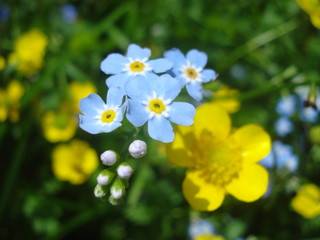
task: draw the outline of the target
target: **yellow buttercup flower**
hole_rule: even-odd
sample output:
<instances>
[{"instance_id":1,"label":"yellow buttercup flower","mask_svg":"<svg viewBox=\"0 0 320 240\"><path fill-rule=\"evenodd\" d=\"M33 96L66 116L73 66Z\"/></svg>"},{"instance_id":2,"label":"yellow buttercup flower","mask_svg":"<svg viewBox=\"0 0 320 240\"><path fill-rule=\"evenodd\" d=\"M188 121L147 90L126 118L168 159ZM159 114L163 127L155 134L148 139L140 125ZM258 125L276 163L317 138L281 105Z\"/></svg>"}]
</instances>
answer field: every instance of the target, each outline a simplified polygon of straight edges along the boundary
<instances>
[{"instance_id":1,"label":"yellow buttercup flower","mask_svg":"<svg viewBox=\"0 0 320 240\"><path fill-rule=\"evenodd\" d=\"M73 109L74 109L76 113L80 113L79 104L80 100L85 97L92 93L96 93L97 91L95 85L90 82L81 82L75 81L69 84L69 90L71 97L71 101L73 105Z\"/></svg>"},{"instance_id":2,"label":"yellow buttercup flower","mask_svg":"<svg viewBox=\"0 0 320 240\"><path fill-rule=\"evenodd\" d=\"M212 102L218 105L223 108L229 113L234 113L240 110L240 101L236 99L237 96L239 92L235 89L232 89L225 85L222 85L220 89L213 94L213 100Z\"/></svg>"},{"instance_id":3,"label":"yellow buttercup flower","mask_svg":"<svg viewBox=\"0 0 320 240\"><path fill-rule=\"evenodd\" d=\"M44 114L41 122L44 136L48 141L53 143L61 141L67 141L71 139L75 134L77 129L78 121L74 113L64 109L56 111L49 111L45 113Z\"/></svg>"},{"instance_id":4,"label":"yellow buttercup flower","mask_svg":"<svg viewBox=\"0 0 320 240\"><path fill-rule=\"evenodd\" d=\"M8 85L6 90L1 90L0 88L0 122L2 122L8 119L9 118L12 122L16 122L20 119L19 118L20 100L24 93L24 88L18 81L14 80L12 80Z\"/></svg>"},{"instance_id":5,"label":"yellow buttercup flower","mask_svg":"<svg viewBox=\"0 0 320 240\"><path fill-rule=\"evenodd\" d=\"M56 146L52 153L52 166L53 172L57 179L70 182L72 184L80 184L84 183L97 168L99 163L98 157L96 151L89 146L86 142L79 140L75 139L69 144L60 144Z\"/></svg>"},{"instance_id":6,"label":"yellow buttercup flower","mask_svg":"<svg viewBox=\"0 0 320 240\"><path fill-rule=\"evenodd\" d=\"M1 56L0 57L0 71L4 69L6 65L5 59Z\"/></svg>"},{"instance_id":7,"label":"yellow buttercup flower","mask_svg":"<svg viewBox=\"0 0 320 240\"><path fill-rule=\"evenodd\" d=\"M225 240L225 238L221 236L216 236L211 234L209 235L200 235L193 239L194 240Z\"/></svg>"},{"instance_id":8,"label":"yellow buttercup flower","mask_svg":"<svg viewBox=\"0 0 320 240\"><path fill-rule=\"evenodd\" d=\"M14 46L14 50L9 56L9 62L11 65L15 65L20 72L28 76L33 74L41 68L43 64L43 60L45 52L45 49L48 43L48 37L39 30L34 29L20 36L16 41Z\"/></svg>"},{"instance_id":9,"label":"yellow buttercup flower","mask_svg":"<svg viewBox=\"0 0 320 240\"><path fill-rule=\"evenodd\" d=\"M176 165L188 168L183 184L183 194L191 206L195 209L201 211L212 211L218 208L222 203L226 194L230 194L239 200L247 202L251 202L257 200L266 192L268 183L268 172L260 165L256 163L263 158L270 152L271 146L271 140L269 135L260 126L253 124L246 125L234 131L231 131L231 121L229 116L224 109L213 103L208 103L198 107L195 119L194 125L188 127L180 126L177 128L175 140L167 146L167 153L171 162Z\"/></svg>"},{"instance_id":10,"label":"yellow buttercup flower","mask_svg":"<svg viewBox=\"0 0 320 240\"><path fill-rule=\"evenodd\" d=\"M319 215L320 215L320 191L319 187L314 184L305 184L300 187L300 188L296 196L292 199L291 204L292 208L298 213L305 218L313 218Z\"/></svg>"},{"instance_id":11,"label":"yellow buttercup flower","mask_svg":"<svg viewBox=\"0 0 320 240\"><path fill-rule=\"evenodd\" d=\"M296 1L301 8L307 13L309 14L310 18L312 23L315 27L320 28L320 1L318 0L296 0Z\"/></svg>"}]
</instances>

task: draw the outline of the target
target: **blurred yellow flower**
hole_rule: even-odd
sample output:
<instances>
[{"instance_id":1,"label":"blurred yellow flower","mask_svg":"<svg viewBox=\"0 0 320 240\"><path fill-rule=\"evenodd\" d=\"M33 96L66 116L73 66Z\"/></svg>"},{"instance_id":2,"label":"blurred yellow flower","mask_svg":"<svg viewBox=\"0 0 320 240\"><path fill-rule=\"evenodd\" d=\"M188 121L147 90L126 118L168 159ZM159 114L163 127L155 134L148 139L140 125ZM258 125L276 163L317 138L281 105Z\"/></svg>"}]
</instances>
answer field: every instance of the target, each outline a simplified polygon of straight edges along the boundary
<instances>
[{"instance_id":1,"label":"blurred yellow flower","mask_svg":"<svg viewBox=\"0 0 320 240\"><path fill-rule=\"evenodd\" d=\"M319 215L320 215L320 191L319 187L314 184L305 184L300 187L300 188L296 196L292 199L291 204L292 208L298 213L305 218L313 218Z\"/></svg>"},{"instance_id":2,"label":"blurred yellow flower","mask_svg":"<svg viewBox=\"0 0 320 240\"><path fill-rule=\"evenodd\" d=\"M44 136L48 141L53 143L61 141L67 141L71 139L75 134L78 126L78 121L75 114L71 111L71 112L65 109L61 109L57 111L49 111L45 112L42 118L41 122Z\"/></svg>"},{"instance_id":3,"label":"blurred yellow flower","mask_svg":"<svg viewBox=\"0 0 320 240\"><path fill-rule=\"evenodd\" d=\"M200 235L193 239L194 240L225 240L225 238L221 236L217 236L210 234L208 235Z\"/></svg>"},{"instance_id":4,"label":"blurred yellow flower","mask_svg":"<svg viewBox=\"0 0 320 240\"><path fill-rule=\"evenodd\" d=\"M0 57L0 71L4 69L6 64L5 60L1 55Z\"/></svg>"},{"instance_id":5,"label":"blurred yellow flower","mask_svg":"<svg viewBox=\"0 0 320 240\"><path fill-rule=\"evenodd\" d=\"M88 96L91 93L97 93L97 90L95 86L90 82L83 82L75 81L69 84L69 90L73 107L76 113L80 113L79 105L80 99L81 99Z\"/></svg>"},{"instance_id":6,"label":"blurred yellow flower","mask_svg":"<svg viewBox=\"0 0 320 240\"><path fill-rule=\"evenodd\" d=\"M8 117L12 122L16 122L20 119L19 118L20 100L24 93L24 89L22 85L17 81L16 80L12 80L8 85L6 90L1 90L0 88L0 122L6 121Z\"/></svg>"},{"instance_id":7,"label":"blurred yellow flower","mask_svg":"<svg viewBox=\"0 0 320 240\"><path fill-rule=\"evenodd\" d=\"M96 151L89 146L86 142L76 139L68 144L60 144L55 147L52 153L52 166L53 172L57 179L70 182L72 184L80 184L84 183L97 168L99 164L98 157Z\"/></svg>"},{"instance_id":8,"label":"blurred yellow flower","mask_svg":"<svg viewBox=\"0 0 320 240\"><path fill-rule=\"evenodd\" d=\"M28 76L36 72L41 68L43 64L43 60L46 46L47 46L48 40L47 36L37 29L34 29L20 36L16 41L14 46L14 50L9 56L9 62L11 65L15 65L20 72Z\"/></svg>"},{"instance_id":9,"label":"blurred yellow flower","mask_svg":"<svg viewBox=\"0 0 320 240\"><path fill-rule=\"evenodd\" d=\"M183 194L191 206L195 209L201 211L212 211L218 208L222 203L226 194L229 193L239 200L247 202L252 202L259 198L266 192L268 184L268 172L260 165L256 163L263 158L270 152L271 146L271 140L269 135L260 126L253 124L249 124L231 132L231 121L229 116L224 109L213 103L208 103L198 107L194 125L188 127L180 126L177 128L175 140L167 146L167 153L171 162L176 165L188 168L183 184Z\"/></svg>"},{"instance_id":10,"label":"blurred yellow flower","mask_svg":"<svg viewBox=\"0 0 320 240\"><path fill-rule=\"evenodd\" d=\"M315 27L320 28L320 1L318 0L296 0L296 1L298 4L303 10L309 14L310 18L312 23Z\"/></svg>"},{"instance_id":11,"label":"blurred yellow flower","mask_svg":"<svg viewBox=\"0 0 320 240\"><path fill-rule=\"evenodd\" d=\"M220 89L213 94L213 98L212 102L218 105L223 108L229 113L234 113L238 111L239 111L240 107L240 100L239 102L236 98L239 92L235 89L232 89L225 85L222 85Z\"/></svg>"}]
</instances>

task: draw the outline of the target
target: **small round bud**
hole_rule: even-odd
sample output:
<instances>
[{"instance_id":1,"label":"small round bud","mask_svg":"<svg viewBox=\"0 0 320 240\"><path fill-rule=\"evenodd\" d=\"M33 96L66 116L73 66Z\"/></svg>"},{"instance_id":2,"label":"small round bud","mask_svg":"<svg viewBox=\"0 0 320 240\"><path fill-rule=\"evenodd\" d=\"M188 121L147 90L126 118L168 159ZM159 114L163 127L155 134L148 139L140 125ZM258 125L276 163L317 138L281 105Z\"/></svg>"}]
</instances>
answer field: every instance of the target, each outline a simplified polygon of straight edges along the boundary
<instances>
[{"instance_id":1,"label":"small round bud","mask_svg":"<svg viewBox=\"0 0 320 240\"><path fill-rule=\"evenodd\" d=\"M98 184L97 184L94 190L95 197L100 198L104 197L107 193L105 188L102 186Z\"/></svg>"},{"instance_id":2,"label":"small round bud","mask_svg":"<svg viewBox=\"0 0 320 240\"><path fill-rule=\"evenodd\" d=\"M104 152L103 152L100 157L101 160L103 164L107 166L111 166L116 162L118 158L117 154L113 151L112 150L108 150Z\"/></svg>"},{"instance_id":3,"label":"small round bud","mask_svg":"<svg viewBox=\"0 0 320 240\"><path fill-rule=\"evenodd\" d=\"M97 178L97 180L98 184L104 186L110 183L112 180L115 174L109 170L107 169L105 169L101 171Z\"/></svg>"},{"instance_id":4,"label":"small round bud","mask_svg":"<svg viewBox=\"0 0 320 240\"><path fill-rule=\"evenodd\" d=\"M110 189L111 196L115 199L119 199L123 197L125 194L125 187L121 179L119 178L118 177L112 185Z\"/></svg>"},{"instance_id":5,"label":"small round bud","mask_svg":"<svg viewBox=\"0 0 320 240\"><path fill-rule=\"evenodd\" d=\"M127 163L123 163L121 164L120 164L117 170L118 176L123 179L128 179L132 175L133 171L132 167L128 164Z\"/></svg>"},{"instance_id":6,"label":"small round bud","mask_svg":"<svg viewBox=\"0 0 320 240\"><path fill-rule=\"evenodd\" d=\"M134 158L141 158L146 155L147 151L147 145L144 141L138 140L136 140L132 142L129 147L129 151L130 155Z\"/></svg>"}]
</instances>

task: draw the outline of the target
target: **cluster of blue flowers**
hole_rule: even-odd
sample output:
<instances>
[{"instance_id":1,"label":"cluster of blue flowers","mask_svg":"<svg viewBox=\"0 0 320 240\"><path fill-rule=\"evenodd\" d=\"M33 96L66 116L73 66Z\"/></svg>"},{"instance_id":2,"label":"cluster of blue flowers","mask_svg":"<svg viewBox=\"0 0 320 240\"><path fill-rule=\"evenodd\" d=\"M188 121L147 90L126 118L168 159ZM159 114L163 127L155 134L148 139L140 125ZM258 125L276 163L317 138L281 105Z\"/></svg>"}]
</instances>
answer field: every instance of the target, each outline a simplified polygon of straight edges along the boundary
<instances>
[{"instance_id":1,"label":"cluster of blue flowers","mask_svg":"<svg viewBox=\"0 0 320 240\"><path fill-rule=\"evenodd\" d=\"M297 170L299 162L297 155L293 152L293 147L280 141L274 141L273 143L272 150L269 154L269 155L259 162L259 163L267 168L272 169L270 168L284 169L289 170L287 171L293 172Z\"/></svg>"},{"instance_id":2,"label":"cluster of blue flowers","mask_svg":"<svg viewBox=\"0 0 320 240\"><path fill-rule=\"evenodd\" d=\"M305 106L305 102L308 98L309 93L309 89L304 87L300 87L295 90L297 94L293 94L285 96L280 98L276 106L276 110L279 115L279 117L276 121L274 126L277 134L281 137L285 137L294 130L294 125L292 122L292 118L296 115L298 115L298 118L303 122L313 123L317 121L319 116L318 110L311 106ZM317 98L316 106L320 106L320 102L319 98Z\"/></svg>"},{"instance_id":3,"label":"cluster of blue flowers","mask_svg":"<svg viewBox=\"0 0 320 240\"><path fill-rule=\"evenodd\" d=\"M202 84L216 79L217 75L215 71L210 69L204 69L207 62L207 55L195 49L191 50L184 56L180 50L176 49L169 50L164 54L164 58L150 59L151 53L150 49L141 47L135 44L130 44L126 55L115 53L110 54L101 62L101 70L106 74L110 75L106 80L106 84L108 88L106 103L96 94L91 94L80 101L80 109L83 115L80 115L80 127L86 131L93 134L105 132L110 132L121 126L121 122L124 116L136 127L140 127L147 123L148 125L148 132L151 138L167 143L174 141L174 134L172 126L170 122L181 125L186 126L192 125L195 112L194 106L190 103L174 101L184 87L192 98L197 101L201 101L203 96L203 91Z\"/></svg>"}]
</instances>

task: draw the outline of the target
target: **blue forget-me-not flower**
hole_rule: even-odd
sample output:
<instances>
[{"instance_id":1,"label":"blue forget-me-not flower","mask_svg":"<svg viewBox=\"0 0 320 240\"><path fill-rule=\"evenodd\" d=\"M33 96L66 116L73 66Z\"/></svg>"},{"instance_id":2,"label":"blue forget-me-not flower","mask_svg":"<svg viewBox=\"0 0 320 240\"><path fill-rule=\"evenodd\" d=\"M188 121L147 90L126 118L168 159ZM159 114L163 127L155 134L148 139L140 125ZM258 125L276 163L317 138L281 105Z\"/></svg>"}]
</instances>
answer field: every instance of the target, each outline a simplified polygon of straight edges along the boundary
<instances>
[{"instance_id":1,"label":"blue forget-me-not flower","mask_svg":"<svg viewBox=\"0 0 320 240\"><path fill-rule=\"evenodd\" d=\"M195 219L190 222L188 229L188 234L190 239L194 239L200 236L205 235L206 237L206 235L210 236L214 234L215 229L213 224L209 221L204 219Z\"/></svg>"},{"instance_id":2,"label":"blue forget-me-not flower","mask_svg":"<svg viewBox=\"0 0 320 240\"><path fill-rule=\"evenodd\" d=\"M70 24L74 23L77 18L78 14L77 8L73 4L67 3L68 4L63 4L63 6L61 8L61 13L63 18L66 23Z\"/></svg>"},{"instance_id":3,"label":"blue forget-me-not flower","mask_svg":"<svg viewBox=\"0 0 320 240\"><path fill-rule=\"evenodd\" d=\"M279 136L283 137L287 135L293 131L293 126L294 128L292 121L287 117L281 117L277 119L274 125L276 132Z\"/></svg>"},{"instance_id":4,"label":"blue forget-me-not flower","mask_svg":"<svg viewBox=\"0 0 320 240\"><path fill-rule=\"evenodd\" d=\"M167 74L159 76L155 75L150 75L146 78L142 76L137 76L131 79L129 79L126 85L126 92L129 98L128 101L128 105L127 118L134 126L139 127L148 122L148 132L151 138L167 143L173 141L174 137L174 133L170 121L177 124L187 126L193 124L193 118L195 114L195 109L191 104L182 102L173 102L181 90L179 81Z\"/></svg>"},{"instance_id":5,"label":"blue forget-me-not flower","mask_svg":"<svg viewBox=\"0 0 320 240\"><path fill-rule=\"evenodd\" d=\"M127 80L135 76L140 75L144 76L148 78L156 73L162 73L168 71L172 66L172 62L164 58L149 60L151 53L150 49L146 48L142 48L135 44L130 44L128 48L126 56L118 53L114 53L110 54L102 61L101 65L101 69L104 73L114 75L109 77L106 81L107 87L119 87L125 90L125 85Z\"/></svg>"},{"instance_id":6,"label":"blue forget-me-not flower","mask_svg":"<svg viewBox=\"0 0 320 240\"><path fill-rule=\"evenodd\" d=\"M280 98L276 106L276 109L277 113L283 116L289 117L293 116L296 111L297 101L296 97L293 95L290 95Z\"/></svg>"},{"instance_id":7,"label":"blue forget-me-not flower","mask_svg":"<svg viewBox=\"0 0 320 240\"><path fill-rule=\"evenodd\" d=\"M275 141L272 146L272 150L269 154L269 155L259 162L262 165L268 168L272 168L275 166L279 169L286 169L292 172L297 170L298 164L298 159L297 155L293 152L293 147L280 141Z\"/></svg>"},{"instance_id":8,"label":"blue forget-me-not flower","mask_svg":"<svg viewBox=\"0 0 320 240\"><path fill-rule=\"evenodd\" d=\"M105 132L110 132L121 126L121 122L126 108L126 103L122 104L124 95L122 90L119 88L110 88L108 91L106 105L99 95L95 94L91 94L80 101L80 109L83 115L79 115L80 121L80 128L92 134L95 134Z\"/></svg>"},{"instance_id":9,"label":"blue forget-me-not flower","mask_svg":"<svg viewBox=\"0 0 320 240\"><path fill-rule=\"evenodd\" d=\"M198 101L202 100L202 84L208 82L217 78L217 74L214 70L210 69L203 69L207 63L207 55L203 52L199 51L195 49L190 50L184 57L183 53L178 49L172 49L164 53L165 57L173 62L173 69L171 70L175 78L177 78L181 83L181 87L186 86L187 91L189 95L193 98Z\"/></svg>"}]
</instances>

